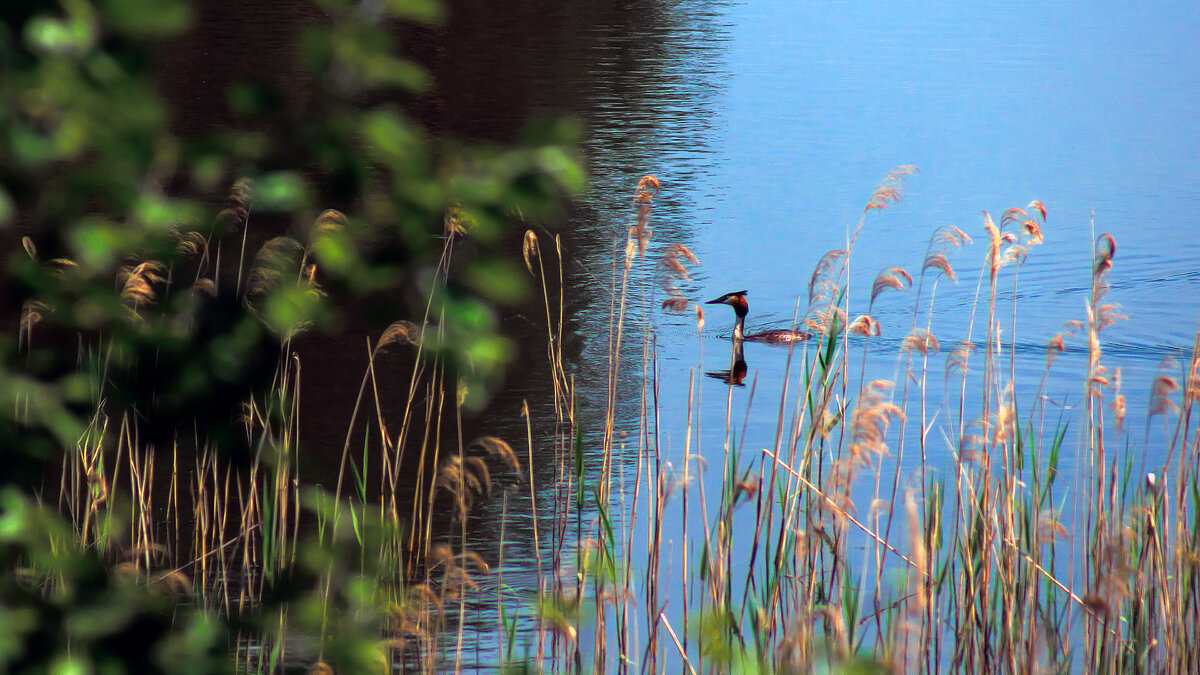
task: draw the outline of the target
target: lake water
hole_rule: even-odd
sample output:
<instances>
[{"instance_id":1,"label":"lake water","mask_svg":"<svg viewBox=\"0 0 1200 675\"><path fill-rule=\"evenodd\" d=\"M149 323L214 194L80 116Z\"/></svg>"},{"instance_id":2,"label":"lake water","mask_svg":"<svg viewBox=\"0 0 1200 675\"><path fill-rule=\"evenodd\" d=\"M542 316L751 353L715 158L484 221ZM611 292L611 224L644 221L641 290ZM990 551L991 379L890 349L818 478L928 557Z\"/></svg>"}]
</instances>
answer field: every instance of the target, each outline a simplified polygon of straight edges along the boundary
<instances>
[{"instance_id":1,"label":"lake water","mask_svg":"<svg viewBox=\"0 0 1200 675\"><path fill-rule=\"evenodd\" d=\"M851 315L862 312L875 273L896 264L917 275L931 235L938 226L957 225L975 240L952 259L960 281L938 283L931 328L945 350L929 362L930 468L944 477L955 461L937 429L952 422L940 405L946 352L967 336L979 283L986 247L982 210L997 219L1006 208L1040 200L1048 210L1044 241L1019 269L1015 328L1012 319L1012 269L1004 270L999 295L1001 338L1016 350L1015 389L1022 411L1032 405L1044 370L1046 345L1067 320L1085 320L1094 239L1109 232L1117 243L1109 297L1128 318L1103 332L1105 366L1122 370L1129 437L1141 452L1151 381L1166 356L1186 363L1200 312L1200 227L1192 222L1200 193L1200 87L1193 68L1200 60L1200 12L1193 4L1027 3L703 3L686 1L651 9L644 22L624 13L593 14L542 39L520 41L518 62L538 66L515 73L533 102L528 109L567 109L587 124L592 188L571 228L568 276L575 330L583 345L571 366L581 377L580 396L598 408L606 353L612 260L633 220L632 191L641 174L653 173L663 184L650 221L655 231L648 260L632 272L624 390L636 399L645 326L656 343L659 441L665 459L682 466L690 378L698 377L695 448L716 467L722 458L727 402L747 457L774 445L788 349L747 344L748 387L732 389L699 373L728 368L732 311L705 305L707 325L698 337L694 315L657 310L664 297L653 262L668 243L684 243L703 261L680 290L693 302L748 288L751 328L786 326L806 308L808 277L825 251L844 247L877 181L898 164L916 165L900 205L869 215L852 255L850 278ZM865 377L902 381L897 347L912 325L914 291L883 294L874 309L884 334L871 342ZM1087 341L1076 336L1050 374L1047 406L1071 422L1070 449L1079 442ZM909 483L917 470L916 425L909 423L901 477ZM1076 457L1067 449L1059 469L1068 483L1078 477ZM1163 440L1152 433L1147 466L1162 462ZM638 405L626 403L621 427L636 432ZM1069 530L1082 528L1070 499L1060 504ZM971 338L979 345L986 314L979 310ZM666 528L677 551L683 528L677 521ZM510 579L522 579L520 557L510 559ZM545 73L552 80L543 99L536 80Z\"/></svg>"},{"instance_id":2,"label":"lake water","mask_svg":"<svg viewBox=\"0 0 1200 675\"><path fill-rule=\"evenodd\" d=\"M1046 345L1068 320L1085 320L1095 238L1107 232L1117 241L1109 298L1128 318L1103 331L1104 365L1123 371L1129 441L1151 468L1162 461L1161 419L1144 445L1151 382L1166 356L1187 363L1200 312L1200 227L1193 222L1200 197L1200 79L1200 11L1195 4L888 2L703 2L696 0L632 3L543 0L518 4L455 0L446 26L412 35L406 46L432 72L438 87L412 106L417 118L439 132L475 139L511 139L523 120L538 114L570 114L584 123L591 187L557 231L565 241L566 370L576 378L583 443L593 481L603 425L614 259L623 255L637 179L651 173L662 182L650 220L654 233L647 255L631 271L617 413L617 486L654 478L637 459L643 385L657 389L656 440L663 462L682 467L685 443L707 461L708 500L716 503L728 418L747 463L776 445L781 395L790 420L804 344L791 356L785 347L747 344L745 387L732 387L703 373L729 368L732 310L704 304L706 326L698 334L694 314L663 311L661 255L671 243L684 244L701 259L678 289L692 303L747 288L751 329L785 326L806 309L809 277L824 252L844 247L879 179L899 165L915 165L899 205L868 215L850 260L850 315L863 312L874 274L892 264L918 275L931 234L940 226L958 226L975 240L951 258L960 281L938 281L930 326L944 350L928 361L929 472L951 478L955 462L941 430L955 423L942 403L946 353L961 340L983 341L984 310L970 324L987 247L982 215L1040 200L1048 210L1044 239L1019 269L1013 326L1013 269L1004 269L998 299L1005 359L1013 349L1016 398L1027 413L1043 378ZM522 360L486 414L468 422L472 432L500 435L522 450L527 428L519 410L527 400L536 433L532 460L537 508L522 489L479 505L469 524L468 544L497 569L470 599L465 664L487 666L498 662L496 599L522 612L518 640L531 645L537 632L527 607L552 554L545 535L555 520L554 411L539 306L509 314L508 328L522 345ZM248 70L290 78L293 34L318 13L288 0L249 4L200 2L200 36L171 45L165 69L191 75L164 79L163 87L181 109L180 130L191 134L221 123L222 84ZM336 448L326 456L315 454L306 481L332 482L365 360L361 334L348 332L337 349L313 337L322 358L306 361L306 405L324 413L305 416L304 448ZM1045 407L1070 422L1058 505L1068 531L1082 530L1070 482L1076 479L1087 342L1076 335L1047 378ZM870 341L864 377L904 382L898 346L913 324L914 290L883 293L873 309L883 335ZM916 418L891 430L884 476L910 486L919 472ZM666 512L664 565L678 571L680 551L693 550L675 501ZM677 592L660 598L673 625L684 624ZM856 391L862 340L853 341L850 392ZM652 381L642 377L645 340L653 340ZM926 276L919 325L925 324L934 277ZM631 555L634 570L646 554L641 545ZM872 496L864 478L854 499ZM694 509L686 527L693 534L700 524Z\"/></svg>"}]
</instances>

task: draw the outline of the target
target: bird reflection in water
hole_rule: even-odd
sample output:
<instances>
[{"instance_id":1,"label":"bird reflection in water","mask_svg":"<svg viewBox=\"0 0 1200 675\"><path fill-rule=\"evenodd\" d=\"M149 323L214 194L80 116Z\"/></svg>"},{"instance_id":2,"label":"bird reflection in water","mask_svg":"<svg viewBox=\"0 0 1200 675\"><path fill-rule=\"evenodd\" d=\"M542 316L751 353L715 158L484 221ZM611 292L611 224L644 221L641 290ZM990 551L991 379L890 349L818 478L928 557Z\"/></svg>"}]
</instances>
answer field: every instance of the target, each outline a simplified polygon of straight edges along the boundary
<instances>
[{"instance_id":1,"label":"bird reflection in water","mask_svg":"<svg viewBox=\"0 0 1200 675\"><path fill-rule=\"evenodd\" d=\"M744 380L747 374L747 364L744 358L743 345L743 339L734 338L732 342L732 352L730 360L730 369L706 372L707 376L721 381L729 385L744 386Z\"/></svg>"}]
</instances>

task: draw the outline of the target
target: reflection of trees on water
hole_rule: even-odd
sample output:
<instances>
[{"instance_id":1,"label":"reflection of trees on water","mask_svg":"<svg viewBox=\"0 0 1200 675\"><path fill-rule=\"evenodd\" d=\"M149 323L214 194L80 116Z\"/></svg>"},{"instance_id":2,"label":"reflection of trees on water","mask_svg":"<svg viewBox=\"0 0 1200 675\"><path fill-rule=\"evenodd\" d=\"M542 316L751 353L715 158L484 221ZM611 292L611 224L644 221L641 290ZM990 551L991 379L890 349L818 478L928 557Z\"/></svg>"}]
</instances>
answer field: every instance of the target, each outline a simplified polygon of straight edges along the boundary
<instances>
[{"instance_id":1,"label":"reflection of trees on water","mask_svg":"<svg viewBox=\"0 0 1200 675\"><path fill-rule=\"evenodd\" d=\"M583 122L592 188L564 224L543 224L562 236L565 289L557 289L557 270L548 273L552 306L559 294L563 304L563 358L575 385L577 421L588 453L603 428L610 306L617 280L613 260L622 254L624 233L632 219L631 196L638 178L647 172L664 173L669 182L655 207L650 259L658 242L689 240L688 205L681 202L685 187L711 162L703 146L721 84L723 44L729 39L720 18L707 3L598 3L581 0L537 0L525 3L496 3L485 0L448 0L446 21L434 28L398 28L398 43L430 72L431 86L423 96L402 104L439 137L505 141L515 138L529 118L566 113ZM241 78L273 82L284 91L310 89L295 67L296 39L306 26L323 19L310 3L279 0L256 3L228 3L206 0L196 3L197 28L162 51L160 84L176 110L179 133L196 135L229 121L227 88ZM556 480L554 395L546 355L546 313L535 281L529 301L502 313L503 330L519 347L504 386L483 415L463 421L465 439L490 433L509 440L529 467L535 485L548 487ZM307 481L329 483L336 473L360 378L369 366L362 336L376 336L391 320L420 318L389 315L378 307L365 307L334 336L306 336L296 344L304 363L303 433ZM532 588L535 538L530 513L528 490L510 489L478 504L467 527L469 545L491 562L499 559L503 523L505 564L523 569L504 579L507 585ZM624 345L619 363L617 420L626 432L636 430L641 413L646 327L656 305L654 265L638 262L630 278ZM375 367L382 382L407 382L414 364L403 354L381 356ZM401 386L394 392L382 387L379 405L389 426L404 416ZM251 249L277 234L269 223L259 222L249 230ZM453 423L442 424L443 448L456 448L457 432ZM374 431L360 426L348 443L360 449ZM539 519L553 520L552 504L538 498ZM519 230L512 236L514 260L520 255ZM731 362L731 379L737 379L737 362L741 359ZM459 534L446 517L446 532ZM532 461L525 443L532 437Z\"/></svg>"},{"instance_id":2,"label":"reflection of trees on water","mask_svg":"<svg viewBox=\"0 0 1200 675\"><path fill-rule=\"evenodd\" d=\"M670 182L656 202L651 219L655 232L647 258L636 262L630 276L622 353L618 373L617 431L635 432L641 412L645 328L656 306L655 250L663 241L686 241L691 237L681 196L698 160L707 162L702 140L712 121L711 103L720 92L720 61L727 35L710 5L664 7L655 2L632 11L621 5L579 2L536 2L517 8L476 1L452 2L447 23L431 33L418 35L409 43L431 70L437 85L417 106L419 116L438 131L501 140L515 134L525 120L547 112L568 112L584 123L592 189L561 229L564 253L564 364L575 383L577 419L588 452L602 430L609 338L611 301L617 289L625 232L633 220L632 189L642 175L671 165ZM491 410L477 423L493 425L481 430L521 441L527 433L517 411L528 401L536 454L541 449L538 438L553 438L555 418L545 353L545 313L537 292L531 303L507 315L506 327L521 345L521 352ZM535 455L534 474L542 485L553 479L552 464ZM514 495L510 510L520 510L528 496ZM481 529L498 528L498 521L484 515ZM533 535L509 528L510 541ZM556 279L551 279L551 306L555 304Z\"/></svg>"}]
</instances>

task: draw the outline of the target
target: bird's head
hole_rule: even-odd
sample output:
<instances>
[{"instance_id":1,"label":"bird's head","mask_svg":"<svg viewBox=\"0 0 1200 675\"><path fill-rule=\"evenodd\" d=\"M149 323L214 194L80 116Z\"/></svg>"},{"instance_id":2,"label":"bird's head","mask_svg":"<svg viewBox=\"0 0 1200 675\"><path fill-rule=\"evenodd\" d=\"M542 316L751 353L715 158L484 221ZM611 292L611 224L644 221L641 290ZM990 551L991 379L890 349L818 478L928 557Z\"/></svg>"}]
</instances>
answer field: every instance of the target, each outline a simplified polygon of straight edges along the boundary
<instances>
[{"instance_id":1,"label":"bird's head","mask_svg":"<svg viewBox=\"0 0 1200 675\"><path fill-rule=\"evenodd\" d=\"M745 316L748 311L748 304L745 297L747 293L746 289L741 291L731 292L709 301L704 304L724 304L732 306L738 316Z\"/></svg>"}]
</instances>

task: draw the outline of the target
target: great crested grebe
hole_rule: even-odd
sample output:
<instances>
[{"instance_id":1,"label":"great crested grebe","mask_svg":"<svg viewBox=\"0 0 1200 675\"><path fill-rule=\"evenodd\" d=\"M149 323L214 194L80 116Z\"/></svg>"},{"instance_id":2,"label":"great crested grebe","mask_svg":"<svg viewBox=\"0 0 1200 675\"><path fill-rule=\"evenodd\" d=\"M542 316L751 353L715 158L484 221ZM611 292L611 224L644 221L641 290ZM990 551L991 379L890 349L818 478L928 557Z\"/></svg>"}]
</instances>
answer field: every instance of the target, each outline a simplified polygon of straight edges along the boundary
<instances>
[{"instance_id":1,"label":"great crested grebe","mask_svg":"<svg viewBox=\"0 0 1200 675\"><path fill-rule=\"evenodd\" d=\"M748 304L746 300L747 291L743 290L726 294L713 300L709 301L705 304L726 304L732 306L736 315L736 323L734 328L733 337L734 341L742 340L775 344L783 344L811 339L811 333L789 329L772 329L749 334L744 333L745 318L748 313Z\"/></svg>"}]
</instances>

